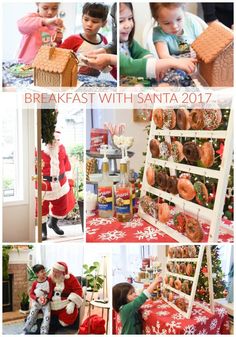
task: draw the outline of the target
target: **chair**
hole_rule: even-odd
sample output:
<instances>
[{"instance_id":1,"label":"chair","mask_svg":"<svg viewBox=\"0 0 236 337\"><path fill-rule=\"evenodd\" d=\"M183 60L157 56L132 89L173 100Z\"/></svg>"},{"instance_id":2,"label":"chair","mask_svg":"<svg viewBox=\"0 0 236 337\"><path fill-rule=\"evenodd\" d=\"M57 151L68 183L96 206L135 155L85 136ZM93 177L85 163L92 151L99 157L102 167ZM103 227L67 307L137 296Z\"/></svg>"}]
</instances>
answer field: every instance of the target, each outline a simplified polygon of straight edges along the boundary
<instances>
[{"instance_id":1,"label":"chair","mask_svg":"<svg viewBox=\"0 0 236 337\"><path fill-rule=\"evenodd\" d=\"M153 41L152 37L153 35L153 28L157 26L157 22L152 18L151 19L144 27L142 38L142 43L143 47L151 52L151 54L157 58L159 58L158 57ZM189 12L187 12L185 13L188 17L193 18L198 22L203 29L204 31L208 26L203 19Z\"/></svg>"}]
</instances>

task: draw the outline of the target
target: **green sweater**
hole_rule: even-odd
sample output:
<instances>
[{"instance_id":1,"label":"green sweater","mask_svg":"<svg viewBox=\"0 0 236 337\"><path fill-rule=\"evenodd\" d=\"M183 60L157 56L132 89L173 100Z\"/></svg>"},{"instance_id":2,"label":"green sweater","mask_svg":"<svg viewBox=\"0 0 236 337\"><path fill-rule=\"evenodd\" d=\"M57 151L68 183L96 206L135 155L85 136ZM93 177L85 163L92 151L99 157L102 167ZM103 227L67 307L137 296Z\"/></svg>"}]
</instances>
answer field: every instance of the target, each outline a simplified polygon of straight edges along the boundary
<instances>
[{"instance_id":1,"label":"green sweater","mask_svg":"<svg viewBox=\"0 0 236 337\"><path fill-rule=\"evenodd\" d=\"M147 59L143 57L152 54L147 50L143 48L139 45L139 43L134 40L133 40L129 48L130 53L132 57L129 57L121 53L120 54L120 74L123 75L127 76L146 77L146 69Z\"/></svg>"},{"instance_id":2,"label":"green sweater","mask_svg":"<svg viewBox=\"0 0 236 337\"><path fill-rule=\"evenodd\" d=\"M119 312L122 325L122 330L121 334L134 334L134 335L138 334L142 334L142 320L141 315L138 311L138 310L142 304L144 304L148 297L145 293L143 293L133 300L133 301L126 304L121 307Z\"/></svg>"}]
</instances>

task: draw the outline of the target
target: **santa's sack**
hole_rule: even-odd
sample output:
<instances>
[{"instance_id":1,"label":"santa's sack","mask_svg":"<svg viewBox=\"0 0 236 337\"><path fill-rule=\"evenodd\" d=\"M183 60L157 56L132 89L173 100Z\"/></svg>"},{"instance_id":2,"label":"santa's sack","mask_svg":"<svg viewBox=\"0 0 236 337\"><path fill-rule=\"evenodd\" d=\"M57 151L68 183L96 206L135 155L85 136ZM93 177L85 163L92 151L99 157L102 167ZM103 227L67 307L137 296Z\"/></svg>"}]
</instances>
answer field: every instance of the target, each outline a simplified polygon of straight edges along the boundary
<instances>
[{"instance_id":1,"label":"santa's sack","mask_svg":"<svg viewBox=\"0 0 236 337\"><path fill-rule=\"evenodd\" d=\"M97 315L92 315L85 319L84 321L81 325L79 329L78 334L105 334L105 320L101 317Z\"/></svg>"}]
</instances>

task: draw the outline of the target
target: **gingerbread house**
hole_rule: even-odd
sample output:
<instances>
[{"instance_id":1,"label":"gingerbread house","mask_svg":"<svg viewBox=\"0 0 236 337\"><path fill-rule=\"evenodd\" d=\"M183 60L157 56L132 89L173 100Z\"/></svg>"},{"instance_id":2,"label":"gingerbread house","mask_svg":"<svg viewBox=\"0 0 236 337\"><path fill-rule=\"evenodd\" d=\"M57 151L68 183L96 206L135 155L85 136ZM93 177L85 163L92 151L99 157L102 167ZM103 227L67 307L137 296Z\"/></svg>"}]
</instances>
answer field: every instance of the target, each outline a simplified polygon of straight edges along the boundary
<instances>
[{"instance_id":1,"label":"gingerbread house","mask_svg":"<svg viewBox=\"0 0 236 337\"><path fill-rule=\"evenodd\" d=\"M49 87L75 87L77 84L78 60L76 56L73 51L66 49L59 48L48 46L42 46L39 50L33 62L32 66L34 69L34 85L38 86Z\"/></svg>"},{"instance_id":2,"label":"gingerbread house","mask_svg":"<svg viewBox=\"0 0 236 337\"><path fill-rule=\"evenodd\" d=\"M192 43L192 47L196 53L199 61L199 70L200 74L205 80L209 86L220 87L233 86L233 41L234 37L233 35L233 31L228 28L222 24L218 22L208 25L208 28Z\"/></svg>"}]
</instances>

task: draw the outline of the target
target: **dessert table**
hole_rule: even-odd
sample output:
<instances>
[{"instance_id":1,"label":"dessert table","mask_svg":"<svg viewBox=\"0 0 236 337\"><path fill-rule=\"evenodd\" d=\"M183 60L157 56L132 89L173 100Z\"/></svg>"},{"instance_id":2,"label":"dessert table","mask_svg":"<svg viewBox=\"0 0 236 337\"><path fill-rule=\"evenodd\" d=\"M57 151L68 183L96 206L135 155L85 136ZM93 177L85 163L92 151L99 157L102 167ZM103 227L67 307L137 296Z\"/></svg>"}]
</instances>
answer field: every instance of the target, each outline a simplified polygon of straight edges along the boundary
<instances>
[{"instance_id":1,"label":"dessert table","mask_svg":"<svg viewBox=\"0 0 236 337\"><path fill-rule=\"evenodd\" d=\"M97 215L93 216L87 217L86 224L86 241L89 242L154 242L163 243L176 242L175 240L163 232L159 229L150 224L138 216L138 214L135 214L132 220L128 222L124 223L118 222L115 217L109 218L99 218ZM221 231L220 230L219 242L233 242L233 238L231 234ZM203 242L207 242L208 235L209 231L209 224L202 224L204 235ZM223 225L231 227L232 225L232 221L226 220L221 220ZM173 220L171 225L173 225Z\"/></svg>"},{"instance_id":2,"label":"dessert table","mask_svg":"<svg viewBox=\"0 0 236 337\"><path fill-rule=\"evenodd\" d=\"M2 65L2 85L4 88L4 90L13 90L13 88L19 90L29 86L33 83L33 78L32 76L20 77L15 76L13 71L12 73L11 69L12 67L20 65L19 63L12 61L8 61L10 62L3 62ZM84 75L78 75L78 80L82 83L81 87L116 87L117 83L115 79L113 80L109 80L99 79L99 77L90 76Z\"/></svg>"},{"instance_id":3,"label":"dessert table","mask_svg":"<svg viewBox=\"0 0 236 337\"><path fill-rule=\"evenodd\" d=\"M226 310L222 306L218 305L215 306L215 313L213 314L201 308L195 304L193 306L192 314L190 319L187 319L171 307L163 300L161 299L155 301L148 300L140 309L143 321L143 334L154 335L194 335L203 335L207 334L212 335L220 334L225 335L229 334L229 318ZM116 333L120 335L121 329L121 324L119 315L116 316Z\"/></svg>"}]
</instances>

